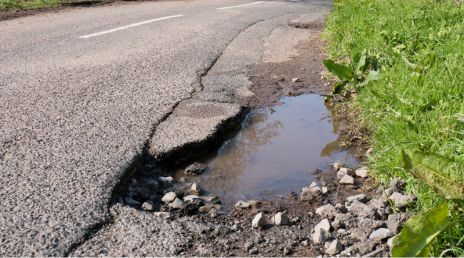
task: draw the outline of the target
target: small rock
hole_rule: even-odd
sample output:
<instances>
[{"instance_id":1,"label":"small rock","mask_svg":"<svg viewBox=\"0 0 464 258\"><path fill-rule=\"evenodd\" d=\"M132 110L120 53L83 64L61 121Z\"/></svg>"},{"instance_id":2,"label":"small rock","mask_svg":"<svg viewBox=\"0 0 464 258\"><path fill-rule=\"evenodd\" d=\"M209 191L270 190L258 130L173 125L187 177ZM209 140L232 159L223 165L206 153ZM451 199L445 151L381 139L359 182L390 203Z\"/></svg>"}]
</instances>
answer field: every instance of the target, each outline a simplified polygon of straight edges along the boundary
<instances>
[{"instance_id":1,"label":"small rock","mask_svg":"<svg viewBox=\"0 0 464 258\"><path fill-rule=\"evenodd\" d=\"M347 185L353 185L354 183L354 178L352 176L348 175L344 175L340 180L340 184Z\"/></svg>"},{"instance_id":2,"label":"small rock","mask_svg":"<svg viewBox=\"0 0 464 258\"><path fill-rule=\"evenodd\" d=\"M242 201L238 201L234 206L234 208L239 210L242 209L246 209L251 207L251 204L248 202Z\"/></svg>"},{"instance_id":3,"label":"small rock","mask_svg":"<svg viewBox=\"0 0 464 258\"><path fill-rule=\"evenodd\" d=\"M257 214L252 221L252 226L253 228L257 228L265 226L267 223L265 218L262 212L261 212Z\"/></svg>"},{"instance_id":4,"label":"small rock","mask_svg":"<svg viewBox=\"0 0 464 258\"><path fill-rule=\"evenodd\" d=\"M375 213L373 209L369 206L356 200L348 207L348 211L355 215L359 217L366 218L370 218L374 217Z\"/></svg>"},{"instance_id":5,"label":"small rock","mask_svg":"<svg viewBox=\"0 0 464 258\"><path fill-rule=\"evenodd\" d=\"M345 173L338 171L337 170L337 175L336 173L337 179L341 179L342 177L346 175Z\"/></svg>"},{"instance_id":6,"label":"small rock","mask_svg":"<svg viewBox=\"0 0 464 258\"><path fill-rule=\"evenodd\" d=\"M332 256L340 252L342 248L342 247L339 241L337 240L335 240L331 242L325 251L325 253Z\"/></svg>"},{"instance_id":7,"label":"small rock","mask_svg":"<svg viewBox=\"0 0 464 258\"><path fill-rule=\"evenodd\" d=\"M154 209L153 203L152 203L148 201L146 203L145 201L142 205L142 209L146 211L153 211Z\"/></svg>"},{"instance_id":8,"label":"small rock","mask_svg":"<svg viewBox=\"0 0 464 258\"><path fill-rule=\"evenodd\" d=\"M279 212L275 214L273 218L273 221L275 225L285 225L289 224L289 220L287 214L285 213Z\"/></svg>"},{"instance_id":9,"label":"small rock","mask_svg":"<svg viewBox=\"0 0 464 258\"><path fill-rule=\"evenodd\" d=\"M302 246L308 246L309 244L308 240L303 240L301 243Z\"/></svg>"},{"instance_id":10,"label":"small rock","mask_svg":"<svg viewBox=\"0 0 464 258\"><path fill-rule=\"evenodd\" d=\"M315 227L314 230L321 229L322 229L328 232L330 231L331 227L330 223L328 219L324 219L318 223Z\"/></svg>"},{"instance_id":11,"label":"small rock","mask_svg":"<svg viewBox=\"0 0 464 258\"><path fill-rule=\"evenodd\" d=\"M302 188L301 199L303 201L313 202L314 201L319 197L322 191L320 187L316 185L317 186L313 186L307 187Z\"/></svg>"},{"instance_id":12,"label":"small rock","mask_svg":"<svg viewBox=\"0 0 464 258\"><path fill-rule=\"evenodd\" d=\"M201 193L201 189L199 187L197 183L192 183L191 187L191 191L194 193L198 193L197 194Z\"/></svg>"},{"instance_id":13,"label":"small rock","mask_svg":"<svg viewBox=\"0 0 464 258\"><path fill-rule=\"evenodd\" d=\"M298 78L292 78L291 81L294 82L298 82L301 80Z\"/></svg>"},{"instance_id":14,"label":"small rock","mask_svg":"<svg viewBox=\"0 0 464 258\"><path fill-rule=\"evenodd\" d=\"M181 177L179 180L179 182L183 183L187 182L187 178L185 177Z\"/></svg>"},{"instance_id":15,"label":"small rock","mask_svg":"<svg viewBox=\"0 0 464 258\"><path fill-rule=\"evenodd\" d=\"M346 167L342 167L337 171L340 172L346 175L354 176L354 173L352 169Z\"/></svg>"},{"instance_id":16,"label":"small rock","mask_svg":"<svg viewBox=\"0 0 464 258\"><path fill-rule=\"evenodd\" d=\"M196 162L192 164L185 168L184 172L188 175L198 175L202 174L208 170L208 165L202 163Z\"/></svg>"},{"instance_id":17,"label":"small rock","mask_svg":"<svg viewBox=\"0 0 464 258\"><path fill-rule=\"evenodd\" d=\"M314 187L318 187L318 184L317 183L313 181L309 186L310 188Z\"/></svg>"},{"instance_id":18,"label":"small rock","mask_svg":"<svg viewBox=\"0 0 464 258\"><path fill-rule=\"evenodd\" d=\"M348 213L337 213L334 218L331 224L333 228L338 228L343 226L347 226L352 218L352 215Z\"/></svg>"},{"instance_id":19,"label":"small rock","mask_svg":"<svg viewBox=\"0 0 464 258\"><path fill-rule=\"evenodd\" d=\"M366 152L366 156L371 156L373 152L374 151L372 147L370 147Z\"/></svg>"},{"instance_id":20,"label":"small rock","mask_svg":"<svg viewBox=\"0 0 464 258\"><path fill-rule=\"evenodd\" d=\"M374 241L379 241L387 238L391 236L391 232L386 228L380 228L374 231L369 235L369 239L373 240Z\"/></svg>"},{"instance_id":21,"label":"small rock","mask_svg":"<svg viewBox=\"0 0 464 258\"><path fill-rule=\"evenodd\" d=\"M343 236L348 232L344 229L339 229L338 228L337 233L339 236Z\"/></svg>"},{"instance_id":22,"label":"small rock","mask_svg":"<svg viewBox=\"0 0 464 258\"><path fill-rule=\"evenodd\" d=\"M387 223L387 228L394 234L398 234L402 227L402 225L407 216L401 213L395 213L397 214L392 214L388 216Z\"/></svg>"},{"instance_id":23,"label":"small rock","mask_svg":"<svg viewBox=\"0 0 464 258\"><path fill-rule=\"evenodd\" d=\"M358 194L360 195L355 195L347 197L347 199L345 199L349 202L352 202L356 200L360 202L365 203L367 202L367 199L365 194Z\"/></svg>"},{"instance_id":24,"label":"small rock","mask_svg":"<svg viewBox=\"0 0 464 258\"><path fill-rule=\"evenodd\" d=\"M329 236L329 232L324 230L325 229L319 228L317 229L316 229L312 235L312 239L314 243L319 244L320 244L324 243Z\"/></svg>"},{"instance_id":25,"label":"small rock","mask_svg":"<svg viewBox=\"0 0 464 258\"><path fill-rule=\"evenodd\" d=\"M344 164L339 162L335 162L332 166L333 166L333 168L337 170L341 168L343 165L344 167Z\"/></svg>"},{"instance_id":26,"label":"small rock","mask_svg":"<svg viewBox=\"0 0 464 258\"><path fill-rule=\"evenodd\" d=\"M184 202L191 202L196 199L200 199L200 197L196 195L186 195L188 196L184 196L183 199Z\"/></svg>"},{"instance_id":27,"label":"small rock","mask_svg":"<svg viewBox=\"0 0 464 258\"><path fill-rule=\"evenodd\" d=\"M299 217L295 217L291 219L291 222L294 224L298 223L300 220L300 218Z\"/></svg>"},{"instance_id":28,"label":"small rock","mask_svg":"<svg viewBox=\"0 0 464 258\"><path fill-rule=\"evenodd\" d=\"M316 209L315 212L318 215L324 218L332 219L335 216L336 210L334 206L330 204L328 204L323 206L322 206Z\"/></svg>"},{"instance_id":29,"label":"small rock","mask_svg":"<svg viewBox=\"0 0 464 258\"><path fill-rule=\"evenodd\" d=\"M356 175L357 176L363 178L367 178L369 173L369 168L367 167L360 167L362 168L358 168L355 173Z\"/></svg>"},{"instance_id":30,"label":"small rock","mask_svg":"<svg viewBox=\"0 0 464 258\"><path fill-rule=\"evenodd\" d=\"M184 203L181 199L177 198L175 198L175 200L168 204L169 207L173 209L180 209L182 208Z\"/></svg>"},{"instance_id":31,"label":"small rock","mask_svg":"<svg viewBox=\"0 0 464 258\"><path fill-rule=\"evenodd\" d=\"M389 198L393 201L394 205L399 208L405 207L406 206L410 204L416 200L416 196L412 195L404 195L398 192L394 192Z\"/></svg>"},{"instance_id":32,"label":"small rock","mask_svg":"<svg viewBox=\"0 0 464 258\"><path fill-rule=\"evenodd\" d=\"M165 203L170 203L174 201L177 197L176 193L171 191L171 192L166 193L162 198L162 201Z\"/></svg>"},{"instance_id":33,"label":"small rock","mask_svg":"<svg viewBox=\"0 0 464 258\"><path fill-rule=\"evenodd\" d=\"M328 193L328 188L326 187L322 187L321 190L322 190L322 194L324 194Z\"/></svg>"}]
</instances>

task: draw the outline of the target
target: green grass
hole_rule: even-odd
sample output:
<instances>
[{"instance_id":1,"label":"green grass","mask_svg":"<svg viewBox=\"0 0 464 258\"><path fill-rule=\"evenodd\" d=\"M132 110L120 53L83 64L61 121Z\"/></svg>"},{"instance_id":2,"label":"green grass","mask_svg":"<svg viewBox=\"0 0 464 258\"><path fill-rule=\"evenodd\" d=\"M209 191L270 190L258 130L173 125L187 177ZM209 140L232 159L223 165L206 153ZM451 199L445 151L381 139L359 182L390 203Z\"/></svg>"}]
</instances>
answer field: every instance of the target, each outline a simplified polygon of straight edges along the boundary
<instances>
[{"instance_id":1,"label":"green grass","mask_svg":"<svg viewBox=\"0 0 464 258\"><path fill-rule=\"evenodd\" d=\"M434 1L429 0L339 0L334 2L334 8L327 21L324 35L329 44L330 53L335 59L345 60L366 49L378 57L382 67L380 80L369 84L363 88L354 104L361 108L372 132L373 155L369 161L379 179L387 181L396 176L406 179L408 183L408 190L418 196L417 211L435 206L447 201L428 186L414 178L403 169L401 154L402 148L414 148L442 155L464 163L464 122L456 118L456 113L464 114L464 7L460 8L451 0ZM454 255L463 255L464 241L458 242L464 235L464 224L457 224L440 236L434 244L432 251L436 256L446 249L455 248ZM418 68L414 70L407 62L416 64ZM464 208L463 202L455 202L460 208Z\"/></svg>"},{"instance_id":2,"label":"green grass","mask_svg":"<svg viewBox=\"0 0 464 258\"><path fill-rule=\"evenodd\" d=\"M26 10L42 8L51 7L56 6L60 4L60 0L32 0L28 1L22 0L0 0L0 11L15 10Z\"/></svg>"}]
</instances>

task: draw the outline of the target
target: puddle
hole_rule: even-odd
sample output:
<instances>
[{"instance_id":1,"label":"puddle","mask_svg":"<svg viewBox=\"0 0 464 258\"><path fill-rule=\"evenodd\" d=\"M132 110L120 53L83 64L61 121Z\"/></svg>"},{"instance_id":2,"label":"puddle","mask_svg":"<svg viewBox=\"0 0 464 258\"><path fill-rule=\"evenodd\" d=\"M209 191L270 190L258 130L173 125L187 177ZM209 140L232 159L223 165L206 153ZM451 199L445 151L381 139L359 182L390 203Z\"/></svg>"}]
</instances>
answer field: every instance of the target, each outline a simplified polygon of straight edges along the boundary
<instances>
[{"instance_id":1,"label":"puddle","mask_svg":"<svg viewBox=\"0 0 464 258\"><path fill-rule=\"evenodd\" d=\"M222 146L213 157L206 161L211 168L209 172L199 176L187 176L189 181L198 183L204 190L219 196L226 206L232 204L241 199L273 199L281 195L287 195L290 191L298 192L303 187L315 180L315 171L328 169L330 164L336 161L340 161L353 166L357 164L357 160L346 151L337 150L338 124L332 121L331 114L325 105L322 97L318 95L302 95L295 97L285 97L281 99L281 105L268 108L256 109L249 114L243 123L241 131L234 137L226 142ZM176 178L185 177L184 171L180 170L176 172Z\"/></svg>"}]
</instances>

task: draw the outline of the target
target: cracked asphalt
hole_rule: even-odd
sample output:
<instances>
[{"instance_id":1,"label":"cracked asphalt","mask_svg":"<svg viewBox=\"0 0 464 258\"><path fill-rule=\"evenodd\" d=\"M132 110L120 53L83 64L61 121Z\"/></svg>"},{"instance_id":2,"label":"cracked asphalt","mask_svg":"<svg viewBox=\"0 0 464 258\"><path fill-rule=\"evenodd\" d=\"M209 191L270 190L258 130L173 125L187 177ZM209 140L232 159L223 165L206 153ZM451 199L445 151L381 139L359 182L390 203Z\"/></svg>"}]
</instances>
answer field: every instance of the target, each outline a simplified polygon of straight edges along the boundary
<instances>
[{"instance_id":1,"label":"cracked asphalt","mask_svg":"<svg viewBox=\"0 0 464 258\"><path fill-rule=\"evenodd\" d=\"M249 5L250 1L239 0L145 2L63 10L55 13L46 13L0 22L0 174L0 256L61 256L69 254L71 248L86 240L92 230L109 222L111 218L108 207L113 188L150 140L154 145L167 146L166 152L178 145L184 144L178 135L186 134L194 138L187 123L175 120L186 110L173 111L174 107L210 105L232 116L249 96L246 74L248 66L261 62L263 54L261 50L267 36L293 18L308 14L319 17L330 8L329 1L271 2ZM286 33L276 33L271 39L275 42L285 42ZM210 130L225 117L218 119L206 119ZM102 32L103 34L86 38L81 37ZM171 16L177 17L161 20L153 20ZM155 130L162 121L159 133ZM201 129L204 124L194 122ZM246 5L223 9L216 8ZM176 115L165 119L171 113ZM198 135L204 135L200 129Z\"/></svg>"}]
</instances>

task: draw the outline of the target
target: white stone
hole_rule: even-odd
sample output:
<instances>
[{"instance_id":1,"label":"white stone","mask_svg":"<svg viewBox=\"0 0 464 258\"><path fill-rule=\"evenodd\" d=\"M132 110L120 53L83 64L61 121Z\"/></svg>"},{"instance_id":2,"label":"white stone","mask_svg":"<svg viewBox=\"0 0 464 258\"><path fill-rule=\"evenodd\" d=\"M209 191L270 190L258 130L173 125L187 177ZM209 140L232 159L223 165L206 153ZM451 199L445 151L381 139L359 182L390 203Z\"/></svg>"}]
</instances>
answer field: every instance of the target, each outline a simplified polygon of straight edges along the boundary
<instances>
[{"instance_id":1,"label":"white stone","mask_svg":"<svg viewBox=\"0 0 464 258\"><path fill-rule=\"evenodd\" d=\"M374 231L369 235L369 239L376 241L379 241L387 238L391 235L389 230L386 228L380 228Z\"/></svg>"},{"instance_id":2,"label":"white stone","mask_svg":"<svg viewBox=\"0 0 464 258\"><path fill-rule=\"evenodd\" d=\"M325 251L325 253L332 256L340 252L342 247L339 241L337 240L335 240L330 243Z\"/></svg>"},{"instance_id":3,"label":"white stone","mask_svg":"<svg viewBox=\"0 0 464 258\"><path fill-rule=\"evenodd\" d=\"M152 203L147 201L148 202L144 202L142 205L142 209L146 211L153 211L154 209L153 205Z\"/></svg>"},{"instance_id":4,"label":"white stone","mask_svg":"<svg viewBox=\"0 0 464 258\"><path fill-rule=\"evenodd\" d=\"M267 223L265 218L262 212L260 212L253 218L252 223L252 227L255 228L262 227L266 225Z\"/></svg>"},{"instance_id":5,"label":"white stone","mask_svg":"<svg viewBox=\"0 0 464 258\"><path fill-rule=\"evenodd\" d=\"M197 184L198 183L192 183L191 187L191 191L194 193L200 193L201 191L201 190Z\"/></svg>"},{"instance_id":6,"label":"white stone","mask_svg":"<svg viewBox=\"0 0 464 258\"><path fill-rule=\"evenodd\" d=\"M323 229L320 228L316 229L312 235L312 239L314 243L319 244L321 244L325 242L329 235L329 232L328 232Z\"/></svg>"},{"instance_id":7,"label":"white stone","mask_svg":"<svg viewBox=\"0 0 464 258\"><path fill-rule=\"evenodd\" d=\"M298 82L301 80L298 78L292 78L292 82Z\"/></svg>"},{"instance_id":8,"label":"white stone","mask_svg":"<svg viewBox=\"0 0 464 258\"><path fill-rule=\"evenodd\" d=\"M396 207L400 207L398 208L404 207L408 205L416 200L416 197L413 195L404 195L398 192L394 192L390 197L391 201L392 200Z\"/></svg>"},{"instance_id":9,"label":"white stone","mask_svg":"<svg viewBox=\"0 0 464 258\"><path fill-rule=\"evenodd\" d=\"M165 203L169 203L173 202L176 198L177 197L176 193L171 191L171 192L166 193L162 198L162 201Z\"/></svg>"},{"instance_id":10,"label":"white stone","mask_svg":"<svg viewBox=\"0 0 464 258\"><path fill-rule=\"evenodd\" d=\"M353 170L349 168L345 167L341 167L339 170L339 172L343 173L347 175L354 175Z\"/></svg>"},{"instance_id":11,"label":"white stone","mask_svg":"<svg viewBox=\"0 0 464 258\"><path fill-rule=\"evenodd\" d=\"M328 188L326 187L322 187L321 189L323 194L326 194L328 192Z\"/></svg>"},{"instance_id":12,"label":"white stone","mask_svg":"<svg viewBox=\"0 0 464 258\"><path fill-rule=\"evenodd\" d=\"M153 214L157 217L164 218L162 219L167 219L171 217L169 216L171 216L169 212L154 212Z\"/></svg>"},{"instance_id":13,"label":"white stone","mask_svg":"<svg viewBox=\"0 0 464 258\"><path fill-rule=\"evenodd\" d=\"M354 184L354 178L352 176L348 175L344 175L340 180L340 184L346 185L350 185Z\"/></svg>"},{"instance_id":14,"label":"white stone","mask_svg":"<svg viewBox=\"0 0 464 258\"><path fill-rule=\"evenodd\" d=\"M176 199L172 202L168 204L169 207L173 209L180 209L182 208L184 203L181 199L178 198L174 198Z\"/></svg>"},{"instance_id":15,"label":"white stone","mask_svg":"<svg viewBox=\"0 0 464 258\"><path fill-rule=\"evenodd\" d=\"M288 217L286 213L279 212L275 214L273 218L273 221L275 225L286 225L290 222L289 221Z\"/></svg>"},{"instance_id":16,"label":"white stone","mask_svg":"<svg viewBox=\"0 0 464 258\"><path fill-rule=\"evenodd\" d=\"M330 219L334 217L336 212L336 210L334 206L330 204L326 204L326 205L319 207L315 210L315 213L321 217L325 218L329 218Z\"/></svg>"},{"instance_id":17,"label":"white stone","mask_svg":"<svg viewBox=\"0 0 464 258\"><path fill-rule=\"evenodd\" d=\"M309 186L310 187L316 187L319 185L317 183L313 181Z\"/></svg>"},{"instance_id":18,"label":"white stone","mask_svg":"<svg viewBox=\"0 0 464 258\"><path fill-rule=\"evenodd\" d=\"M324 219L318 223L315 227L314 230L322 229L328 232L330 231L331 227L330 223L328 219Z\"/></svg>"},{"instance_id":19,"label":"white stone","mask_svg":"<svg viewBox=\"0 0 464 258\"><path fill-rule=\"evenodd\" d=\"M366 178L368 177L369 172L369 168L367 167L360 167L362 168L358 168L355 173L357 177Z\"/></svg>"}]
</instances>

